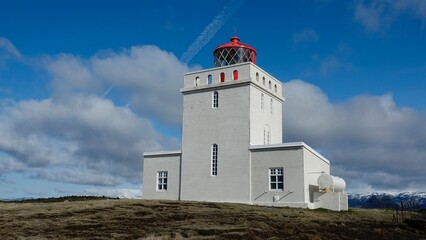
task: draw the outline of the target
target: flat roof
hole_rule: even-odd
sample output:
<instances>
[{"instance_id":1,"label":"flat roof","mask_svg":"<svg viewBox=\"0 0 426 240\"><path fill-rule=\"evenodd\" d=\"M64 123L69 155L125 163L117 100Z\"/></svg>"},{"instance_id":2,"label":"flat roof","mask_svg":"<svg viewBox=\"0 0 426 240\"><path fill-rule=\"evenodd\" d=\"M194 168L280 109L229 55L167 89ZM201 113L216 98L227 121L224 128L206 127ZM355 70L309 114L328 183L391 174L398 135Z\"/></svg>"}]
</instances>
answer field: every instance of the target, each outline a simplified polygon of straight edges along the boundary
<instances>
[{"instance_id":1,"label":"flat roof","mask_svg":"<svg viewBox=\"0 0 426 240\"><path fill-rule=\"evenodd\" d=\"M162 151L148 152L144 152L143 155L145 157L150 157L166 155L181 155L182 151L180 150L170 150L168 151Z\"/></svg>"},{"instance_id":2,"label":"flat roof","mask_svg":"<svg viewBox=\"0 0 426 240\"><path fill-rule=\"evenodd\" d=\"M303 142L290 142L288 143L275 144L265 145L253 145L249 147L250 152L251 151L260 151L275 150L293 148L304 148L306 149L315 155L322 160L329 164L330 164L330 161L312 148L310 146Z\"/></svg>"}]
</instances>

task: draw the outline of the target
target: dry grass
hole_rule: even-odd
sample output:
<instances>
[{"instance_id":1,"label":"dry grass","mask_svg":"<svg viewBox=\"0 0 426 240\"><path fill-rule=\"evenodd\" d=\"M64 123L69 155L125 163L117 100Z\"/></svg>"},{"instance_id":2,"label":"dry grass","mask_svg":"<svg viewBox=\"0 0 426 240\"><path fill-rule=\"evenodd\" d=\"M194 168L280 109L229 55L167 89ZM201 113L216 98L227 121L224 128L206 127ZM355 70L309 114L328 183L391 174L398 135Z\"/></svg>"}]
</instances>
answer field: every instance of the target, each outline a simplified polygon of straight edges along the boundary
<instances>
[{"instance_id":1,"label":"dry grass","mask_svg":"<svg viewBox=\"0 0 426 240\"><path fill-rule=\"evenodd\" d=\"M187 202L135 200L92 200L90 201L39 203L0 203L0 233L1 239L148 239L156 240L163 239L422 239L426 239L426 234L401 223L397 224L392 223L392 211L382 210L364 210L358 209L345 212L334 212L323 210L314 210L264 207L239 204L230 204ZM413 212L413 218L418 216Z\"/></svg>"}]
</instances>

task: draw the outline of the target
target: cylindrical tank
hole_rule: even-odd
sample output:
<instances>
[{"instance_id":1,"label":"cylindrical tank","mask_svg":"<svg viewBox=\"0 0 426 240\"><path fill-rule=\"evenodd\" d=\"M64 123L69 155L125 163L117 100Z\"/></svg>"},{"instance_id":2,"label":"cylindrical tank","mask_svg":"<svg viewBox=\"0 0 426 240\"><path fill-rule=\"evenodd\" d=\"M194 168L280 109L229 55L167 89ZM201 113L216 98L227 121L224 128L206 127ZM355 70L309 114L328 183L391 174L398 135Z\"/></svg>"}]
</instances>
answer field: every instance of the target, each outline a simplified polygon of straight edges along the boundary
<instances>
[{"instance_id":1,"label":"cylindrical tank","mask_svg":"<svg viewBox=\"0 0 426 240\"><path fill-rule=\"evenodd\" d=\"M241 43L238 37L235 36L231 38L229 43L223 44L215 48L213 52L214 58L214 67L219 67L226 66L239 63L248 62L252 62L256 65L256 52L255 48L247 44Z\"/></svg>"},{"instance_id":2,"label":"cylindrical tank","mask_svg":"<svg viewBox=\"0 0 426 240\"><path fill-rule=\"evenodd\" d=\"M330 191L337 192L342 192L344 191L346 187L346 183L342 178L335 176L330 175L325 173L322 173L318 178L317 182L319 187L320 192L321 191L325 191L330 192Z\"/></svg>"}]
</instances>

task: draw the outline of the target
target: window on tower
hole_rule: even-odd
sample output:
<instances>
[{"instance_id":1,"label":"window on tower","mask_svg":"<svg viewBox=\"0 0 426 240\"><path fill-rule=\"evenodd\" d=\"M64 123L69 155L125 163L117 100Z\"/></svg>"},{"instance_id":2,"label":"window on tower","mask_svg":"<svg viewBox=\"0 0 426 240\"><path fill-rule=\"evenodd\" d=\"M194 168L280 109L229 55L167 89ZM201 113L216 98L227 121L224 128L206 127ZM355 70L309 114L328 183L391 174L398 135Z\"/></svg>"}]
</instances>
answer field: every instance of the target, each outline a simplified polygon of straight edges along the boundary
<instances>
[{"instance_id":1,"label":"window on tower","mask_svg":"<svg viewBox=\"0 0 426 240\"><path fill-rule=\"evenodd\" d=\"M259 74L260 73L256 72L256 81L259 81Z\"/></svg>"},{"instance_id":2,"label":"window on tower","mask_svg":"<svg viewBox=\"0 0 426 240\"><path fill-rule=\"evenodd\" d=\"M269 145L271 141L270 131L268 129L266 133L267 134L266 139L266 144L268 144Z\"/></svg>"},{"instance_id":3,"label":"window on tower","mask_svg":"<svg viewBox=\"0 0 426 240\"><path fill-rule=\"evenodd\" d=\"M225 74L226 73L222 72L220 74L220 81L223 82L225 81Z\"/></svg>"},{"instance_id":4,"label":"window on tower","mask_svg":"<svg viewBox=\"0 0 426 240\"><path fill-rule=\"evenodd\" d=\"M264 129L263 134L263 144L266 145L266 129Z\"/></svg>"},{"instance_id":5,"label":"window on tower","mask_svg":"<svg viewBox=\"0 0 426 240\"><path fill-rule=\"evenodd\" d=\"M234 80L238 80L238 72L239 71L235 70L233 72L233 78Z\"/></svg>"},{"instance_id":6,"label":"window on tower","mask_svg":"<svg viewBox=\"0 0 426 240\"><path fill-rule=\"evenodd\" d=\"M212 75L208 75L208 84L212 84Z\"/></svg>"},{"instance_id":7,"label":"window on tower","mask_svg":"<svg viewBox=\"0 0 426 240\"><path fill-rule=\"evenodd\" d=\"M271 81L269 81L268 86L270 90L272 88L271 83Z\"/></svg>"},{"instance_id":8,"label":"window on tower","mask_svg":"<svg viewBox=\"0 0 426 240\"><path fill-rule=\"evenodd\" d=\"M200 80L199 77L196 77L195 80L195 86L198 86L200 84Z\"/></svg>"},{"instance_id":9,"label":"window on tower","mask_svg":"<svg viewBox=\"0 0 426 240\"><path fill-rule=\"evenodd\" d=\"M262 80L262 84L265 85L265 77L263 77Z\"/></svg>"},{"instance_id":10,"label":"window on tower","mask_svg":"<svg viewBox=\"0 0 426 240\"><path fill-rule=\"evenodd\" d=\"M213 176L217 176L218 172L218 146L217 144L213 144L212 147L212 152L211 157L212 155L211 168L211 175Z\"/></svg>"},{"instance_id":11,"label":"window on tower","mask_svg":"<svg viewBox=\"0 0 426 240\"><path fill-rule=\"evenodd\" d=\"M267 125L265 125L263 133L263 144L266 145L270 144L271 139L270 130L269 126Z\"/></svg>"},{"instance_id":12,"label":"window on tower","mask_svg":"<svg viewBox=\"0 0 426 240\"><path fill-rule=\"evenodd\" d=\"M213 92L212 103L212 107L214 108L218 108L219 104L219 95L217 91L215 91Z\"/></svg>"},{"instance_id":13,"label":"window on tower","mask_svg":"<svg viewBox=\"0 0 426 240\"><path fill-rule=\"evenodd\" d=\"M274 92L277 93L277 85L275 83L274 88Z\"/></svg>"}]
</instances>

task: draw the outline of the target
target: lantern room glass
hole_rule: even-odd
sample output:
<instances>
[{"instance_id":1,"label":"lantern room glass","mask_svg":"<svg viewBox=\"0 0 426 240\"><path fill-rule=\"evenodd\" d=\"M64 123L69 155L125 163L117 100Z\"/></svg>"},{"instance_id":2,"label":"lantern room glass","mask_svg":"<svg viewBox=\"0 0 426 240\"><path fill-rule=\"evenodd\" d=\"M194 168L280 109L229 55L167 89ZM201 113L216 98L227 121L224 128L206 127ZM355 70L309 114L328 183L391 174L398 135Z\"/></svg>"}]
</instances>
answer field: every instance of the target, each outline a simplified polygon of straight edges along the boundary
<instances>
[{"instance_id":1,"label":"lantern room glass","mask_svg":"<svg viewBox=\"0 0 426 240\"><path fill-rule=\"evenodd\" d=\"M219 67L226 66L239 63L249 62L255 62L255 58L256 54L255 52L247 48L239 47L227 47L229 48L225 48L217 49L214 53L214 67Z\"/></svg>"}]
</instances>

